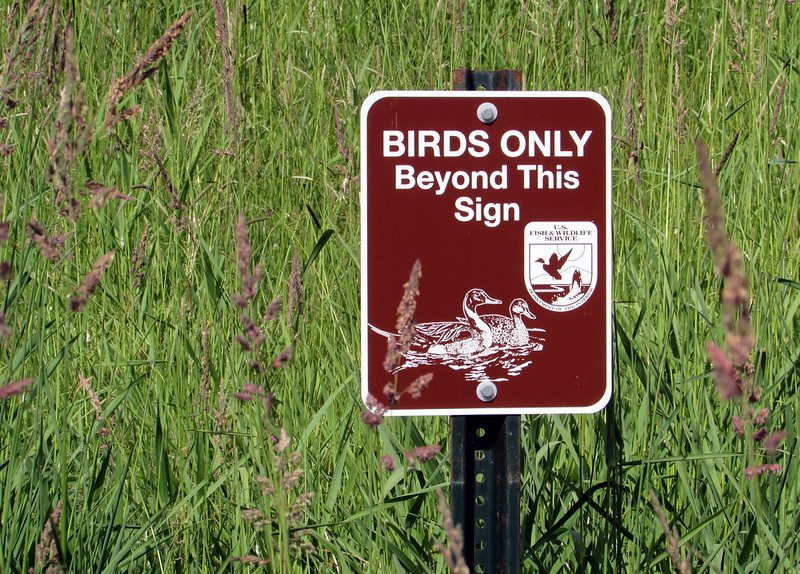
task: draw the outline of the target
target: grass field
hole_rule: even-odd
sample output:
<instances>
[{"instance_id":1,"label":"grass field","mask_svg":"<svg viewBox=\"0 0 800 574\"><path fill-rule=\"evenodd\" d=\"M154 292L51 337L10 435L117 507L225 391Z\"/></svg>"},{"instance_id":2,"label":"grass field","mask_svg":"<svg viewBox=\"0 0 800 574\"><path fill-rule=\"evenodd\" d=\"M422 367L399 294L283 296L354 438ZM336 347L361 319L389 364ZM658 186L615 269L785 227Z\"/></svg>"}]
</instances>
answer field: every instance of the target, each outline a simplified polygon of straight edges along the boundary
<instances>
[{"instance_id":1,"label":"grass field","mask_svg":"<svg viewBox=\"0 0 800 574\"><path fill-rule=\"evenodd\" d=\"M800 561L800 477L797 448L800 369L800 67L800 5L786 1L696 3L617 1L609 14L603 2L349 1L225 1L215 19L215 2L73 0L27 12L22 1L2 2L0 86L0 182L8 239L0 248L5 335L0 343L0 386L29 383L24 392L0 400L0 572L428 572L447 571L435 544L446 540L434 492L449 485L448 420L431 418L392 419L372 430L360 421L359 374L358 109L365 96L378 89L449 89L454 67L521 69L526 89L595 90L608 98L614 113L615 390L611 405L599 415L522 417L524 572L673 572L668 543L649 495L652 488L680 539L670 538L695 572L797 572ZM738 135L718 177L730 235L741 250L748 275L756 346L753 362L770 430L784 428L789 435L772 458L750 439L736 438L731 422L739 407L718 397L705 343L723 343L720 286L706 241L695 138L706 140L715 167ZM284 302L278 318L262 323L265 341L248 353L235 339L245 331L233 296L243 290L237 259L238 213L245 213L252 258L244 279L261 263L264 274L244 309L258 324L275 298ZM131 80L111 110L109 92L175 20L194 10L165 56ZM412 468L401 453L430 443L443 445L438 458ZM746 479L745 468L761 462L780 464L783 471ZM64 31L70 10L77 84ZM274 394L269 406L257 390L236 396L249 383ZM134 106L140 111L106 127L107 119ZM271 362L290 346L294 355L280 367ZM388 473L379 459L392 455L397 467ZM85 85L86 111L74 105Z\"/></svg>"}]
</instances>

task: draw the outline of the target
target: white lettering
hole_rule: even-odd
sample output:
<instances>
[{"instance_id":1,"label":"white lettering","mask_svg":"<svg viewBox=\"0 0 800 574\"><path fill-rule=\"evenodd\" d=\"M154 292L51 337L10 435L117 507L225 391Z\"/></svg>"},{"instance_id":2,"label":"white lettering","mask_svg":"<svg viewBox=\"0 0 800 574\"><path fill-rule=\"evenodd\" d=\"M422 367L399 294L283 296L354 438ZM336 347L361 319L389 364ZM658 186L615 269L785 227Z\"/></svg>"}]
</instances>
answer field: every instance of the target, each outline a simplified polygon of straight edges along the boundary
<instances>
[{"instance_id":1,"label":"white lettering","mask_svg":"<svg viewBox=\"0 0 800 574\"><path fill-rule=\"evenodd\" d=\"M459 221L463 222L478 221L483 223L486 227L493 228L499 226L501 222L510 221L519 221L520 213L519 205L515 203L500 203L494 202L483 204L481 197L472 198L465 196L461 196L455 202L456 211L453 216Z\"/></svg>"},{"instance_id":2,"label":"white lettering","mask_svg":"<svg viewBox=\"0 0 800 574\"><path fill-rule=\"evenodd\" d=\"M577 157L584 157L584 149L587 142L593 131L589 130L584 132L583 136L578 136L577 132L570 130L569 133L575 144L577 149Z\"/></svg>"},{"instance_id":3,"label":"white lettering","mask_svg":"<svg viewBox=\"0 0 800 574\"><path fill-rule=\"evenodd\" d=\"M401 157L405 152L405 145L403 144L404 136L403 132L395 130L384 130L383 135L383 157Z\"/></svg>"},{"instance_id":4,"label":"white lettering","mask_svg":"<svg viewBox=\"0 0 800 574\"><path fill-rule=\"evenodd\" d=\"M544 157L550 157L551 151L551 145L550 138L551 132L548 130L544 132L544 140L540 139L539 134L534 131L529 132L529 143L530 157L535 157L535 148L538 148L541 153Z\"/></svg>"},{"instance_id":5,"label":"white lettering","mask_svg":"<svg viewBox=\"0 0 800 574\"><path fill-rule=\"evenodd\" d=\"M463 222L468 222L473 220L474 216L474 212L471 207L473 201L468 197L459 197L455 202L455 206L458 211L454 215L457 220Z\"/></svg>"},{"instance_id":6,"label":"white lettering","mask_svg":"<svg viewBox=\"0 0 800 574\"><path fill-rule=\"evenodd\" d=\"M463 155L467 147L467 140L463 133L453 130L445 130L443 133L443 139L444 157L459 157ZM456 142L458 147L453 147L454 139Z\"/></svg>"},{"instance_id":7,"label":"white lettering","mask_svg":"<svg viewBox=\"0 0 800 574\"><path fill-rule=\"evenodd\" d=\"M431 189L433 185L434 181L434 176L432 172L428 171L423 171L418 174L416 179L417 185L420 189L427 190Z\"/></svg>"},{"instance_id":8,"label":"white lettering","mask_svg":"<svg viewBox=\"0 0 800 574\"><path fill-rule=\"evenodd\" d=\"M523 172L523 189L531 189L531 172L535 172L539 166L537 165L529 165L521 164L517 166L517 170Z\"/></svg>"},{"instance_id":9,"label":"white lettering","mask_svg":"<svg viewBox=\"0 0 800 574\"><path fill-rule=\"evenodd\" d=\"M452 186L457 189L460 190L466 189L469 185L470 181L469 174L463 171L458 171L453 174L452 179Z\"/></svg>"},{"instance_id":10,"label":"white lettering","mask_svg":"<svg viewBox=\"0 0 800 574\"><path fill-rule=\"evenodd\" d=\"M413 166L401 165L397 165L396 168L395 188L399 190L411 189L415 186L414 170Z\"/></svg>"},{"instance_id":11,"label":"white lettering","mask_svg":"<svg viewBox=\"0 0 800 574\"><path fill-rule=\"evenodd\" d=\"M502 135L501 142L501 149L504 154L509 157L518 157L525 152L525 139L523 134L517 130L509 130ZM516 149L512 150L509 146L509 141L512 137L516 139Z\"/></svg>"},{"instance_id":12,"label":"white lettering","mask_svg":"<svg viewBox=\"0 0 800 574\"><path fill-rule=\"evenodd\" d=\"M437 185L436 195L439 196L444 194L451 176L451 171L442 172L436 171L434 174L436 179Z\"/></svg>"},{"instance_id":13,"label":"white lettering","mask_svg":"<svg viewBox=\"0 0 800 574\"><path fill-rule=\"evenodd\" d=\"M571 190L579 188L579 175L577 171L571 170L564 173L564 188Z\"/></svg>"},{"instance_id":14,"label":"white lettering","mask_svg":"<svg viewBox=\"0 0 800 574\"><path fill-rule=\"evenodd\" d=\"M440 135L438 132L431 130L419 130L419 138L418 153L419 157L426 157L425 149L430 149L434 157L441 157L439 142L440 144Z\"/></svg>"},{"instance_id":15,"label":"white lettering","mask_svg":"<svg viewBox=\"0 0 800 574\"><path fill-rule=\"evenodd\" d=\"M554 134L554 139L555 157L571 157L574 153L570 150L565 150L561 148L561 132L557 130Z\"/></svg>"},{"instance_id":16,"label":"white lettering","mask_svg":"<svg viewBox=\"0 0 800 574\"><path fill-rule=\"evenodd\" d=\"M488 133L483 130L477 130L470 132L469 137L470 148L469 149L469 154L473 157L484 157L488 155L490 150L488 143Z\"/></svg>"}]
</instances>

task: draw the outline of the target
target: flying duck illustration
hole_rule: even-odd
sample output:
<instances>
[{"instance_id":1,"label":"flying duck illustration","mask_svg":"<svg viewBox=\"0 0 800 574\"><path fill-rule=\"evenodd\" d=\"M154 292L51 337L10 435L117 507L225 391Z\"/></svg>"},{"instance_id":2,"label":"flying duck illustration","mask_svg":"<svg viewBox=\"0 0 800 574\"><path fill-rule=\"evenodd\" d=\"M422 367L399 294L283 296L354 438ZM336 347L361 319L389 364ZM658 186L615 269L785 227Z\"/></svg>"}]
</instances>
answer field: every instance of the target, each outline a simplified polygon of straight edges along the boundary
<instances>
[{"instance_id":1,"label":"flying duck illustration","mask_svg":"<svg viewBox=\"0 0 800 574\"><path fill-rule=\"evenodd\" d=\"M509 316L505 316L497 314L485 315L480 317L490 328L492 335L492 344L495 346L523 346L529 344L530 338L528 329L522 320L522 316L532 319L536 318L530 310L526 301L518 297L512 301L509 307Z\"/></svg>"},{"instance_id":2,"label":"flying duck illustration","mask_svg":"<svg viewBox=\"0 0 800 574\"><path fill-rule=\"evenodd\" d=\"M536 262L542 263L544 271L556 280L560 280L562 278L560 272L562 268L568 259L573 249L570 249L565 255L559 258L557 252L552 253L549 259L549 262L545 262L542 258L538 258Z\"/></svg>"}]
</instances>

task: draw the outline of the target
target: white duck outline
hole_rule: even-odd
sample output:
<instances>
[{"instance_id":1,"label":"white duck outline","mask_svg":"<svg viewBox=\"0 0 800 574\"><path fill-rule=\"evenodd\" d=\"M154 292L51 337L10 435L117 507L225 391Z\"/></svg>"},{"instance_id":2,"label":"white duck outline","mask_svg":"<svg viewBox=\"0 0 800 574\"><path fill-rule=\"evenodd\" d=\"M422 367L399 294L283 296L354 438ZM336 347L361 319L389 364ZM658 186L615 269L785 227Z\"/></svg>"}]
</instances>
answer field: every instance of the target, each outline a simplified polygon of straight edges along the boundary
<instances>
[{"instance_id":1,"label":"white duck outline","mask_svg":"<svg viewBox=\"0 0 800 574\"><path fill-rule=\"evenodd\" d=\"M417 335L433 342L427 350L427 354L455 356L472 355L482 352L492 346L492 330L477 312L479 306L487 304L502 304L500 300L492 298L484 290L475 288L466 293L462 302L462 311L465 317L460 317L454 322L434 322L415 325ZM466 338L461 335L467 333Z\"/></svg>"},{"instance_id":2,"label":"white duck outline","mask_svg":"<svg viewBox=\"0 0 800 574\"><path fill-rule=\"evenodd\" d=\"M529 331L522 318L536 319L535 315L531 312L526 300L520 298L516 298L509 304L509 316L495 314L482 316L481 319L490 327L492 334L492 344L496 346L507 346L518 347L530 344L530 338Z\"/></svg>"},{"instance_id":3,"label":"white duck outline","mask_svg":"<svg viewBox=\"0 0 800 574\"><path fill-rule=\"evenodd\" d=\"M462 309L463 317L457 317L455 321L438 321L415 324L415 335L410 345L410 349L417 353L439 356L457 357L475 355L493 346L493 330L476 311L479 306L487 304L502 304L502 301L491 297L483 289L475 288L467 292L462 301ZM383 336L395 338L399 335L368 325L373 331ZM510 321L512 319L499 315L489 317L500 317Z\"/></svg>"}]
</instances>

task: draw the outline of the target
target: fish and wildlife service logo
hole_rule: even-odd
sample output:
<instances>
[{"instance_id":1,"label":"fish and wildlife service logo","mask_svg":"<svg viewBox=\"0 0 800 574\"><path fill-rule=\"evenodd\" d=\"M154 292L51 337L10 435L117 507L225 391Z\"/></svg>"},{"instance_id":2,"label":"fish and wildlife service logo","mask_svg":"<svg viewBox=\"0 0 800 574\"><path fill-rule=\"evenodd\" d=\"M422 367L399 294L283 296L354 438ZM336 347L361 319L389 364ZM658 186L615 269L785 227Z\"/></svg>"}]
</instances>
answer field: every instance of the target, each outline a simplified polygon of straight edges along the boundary
<instances>
[{"instance_id":1,"label":"fish and wildlife service logo","mask_svg":"<svg viewBox=\"0 0 800 574\"><path fill-rule=\"evenodd\" d=\"M595 224L588 221L576 222L531 222L527 224L524 234L525 242L525 278L527 290L534 301L544 308L556 312L566 312L580 307L590 298L596 287L598 270L598 232Z\"/></svg>"}]
</instances>

